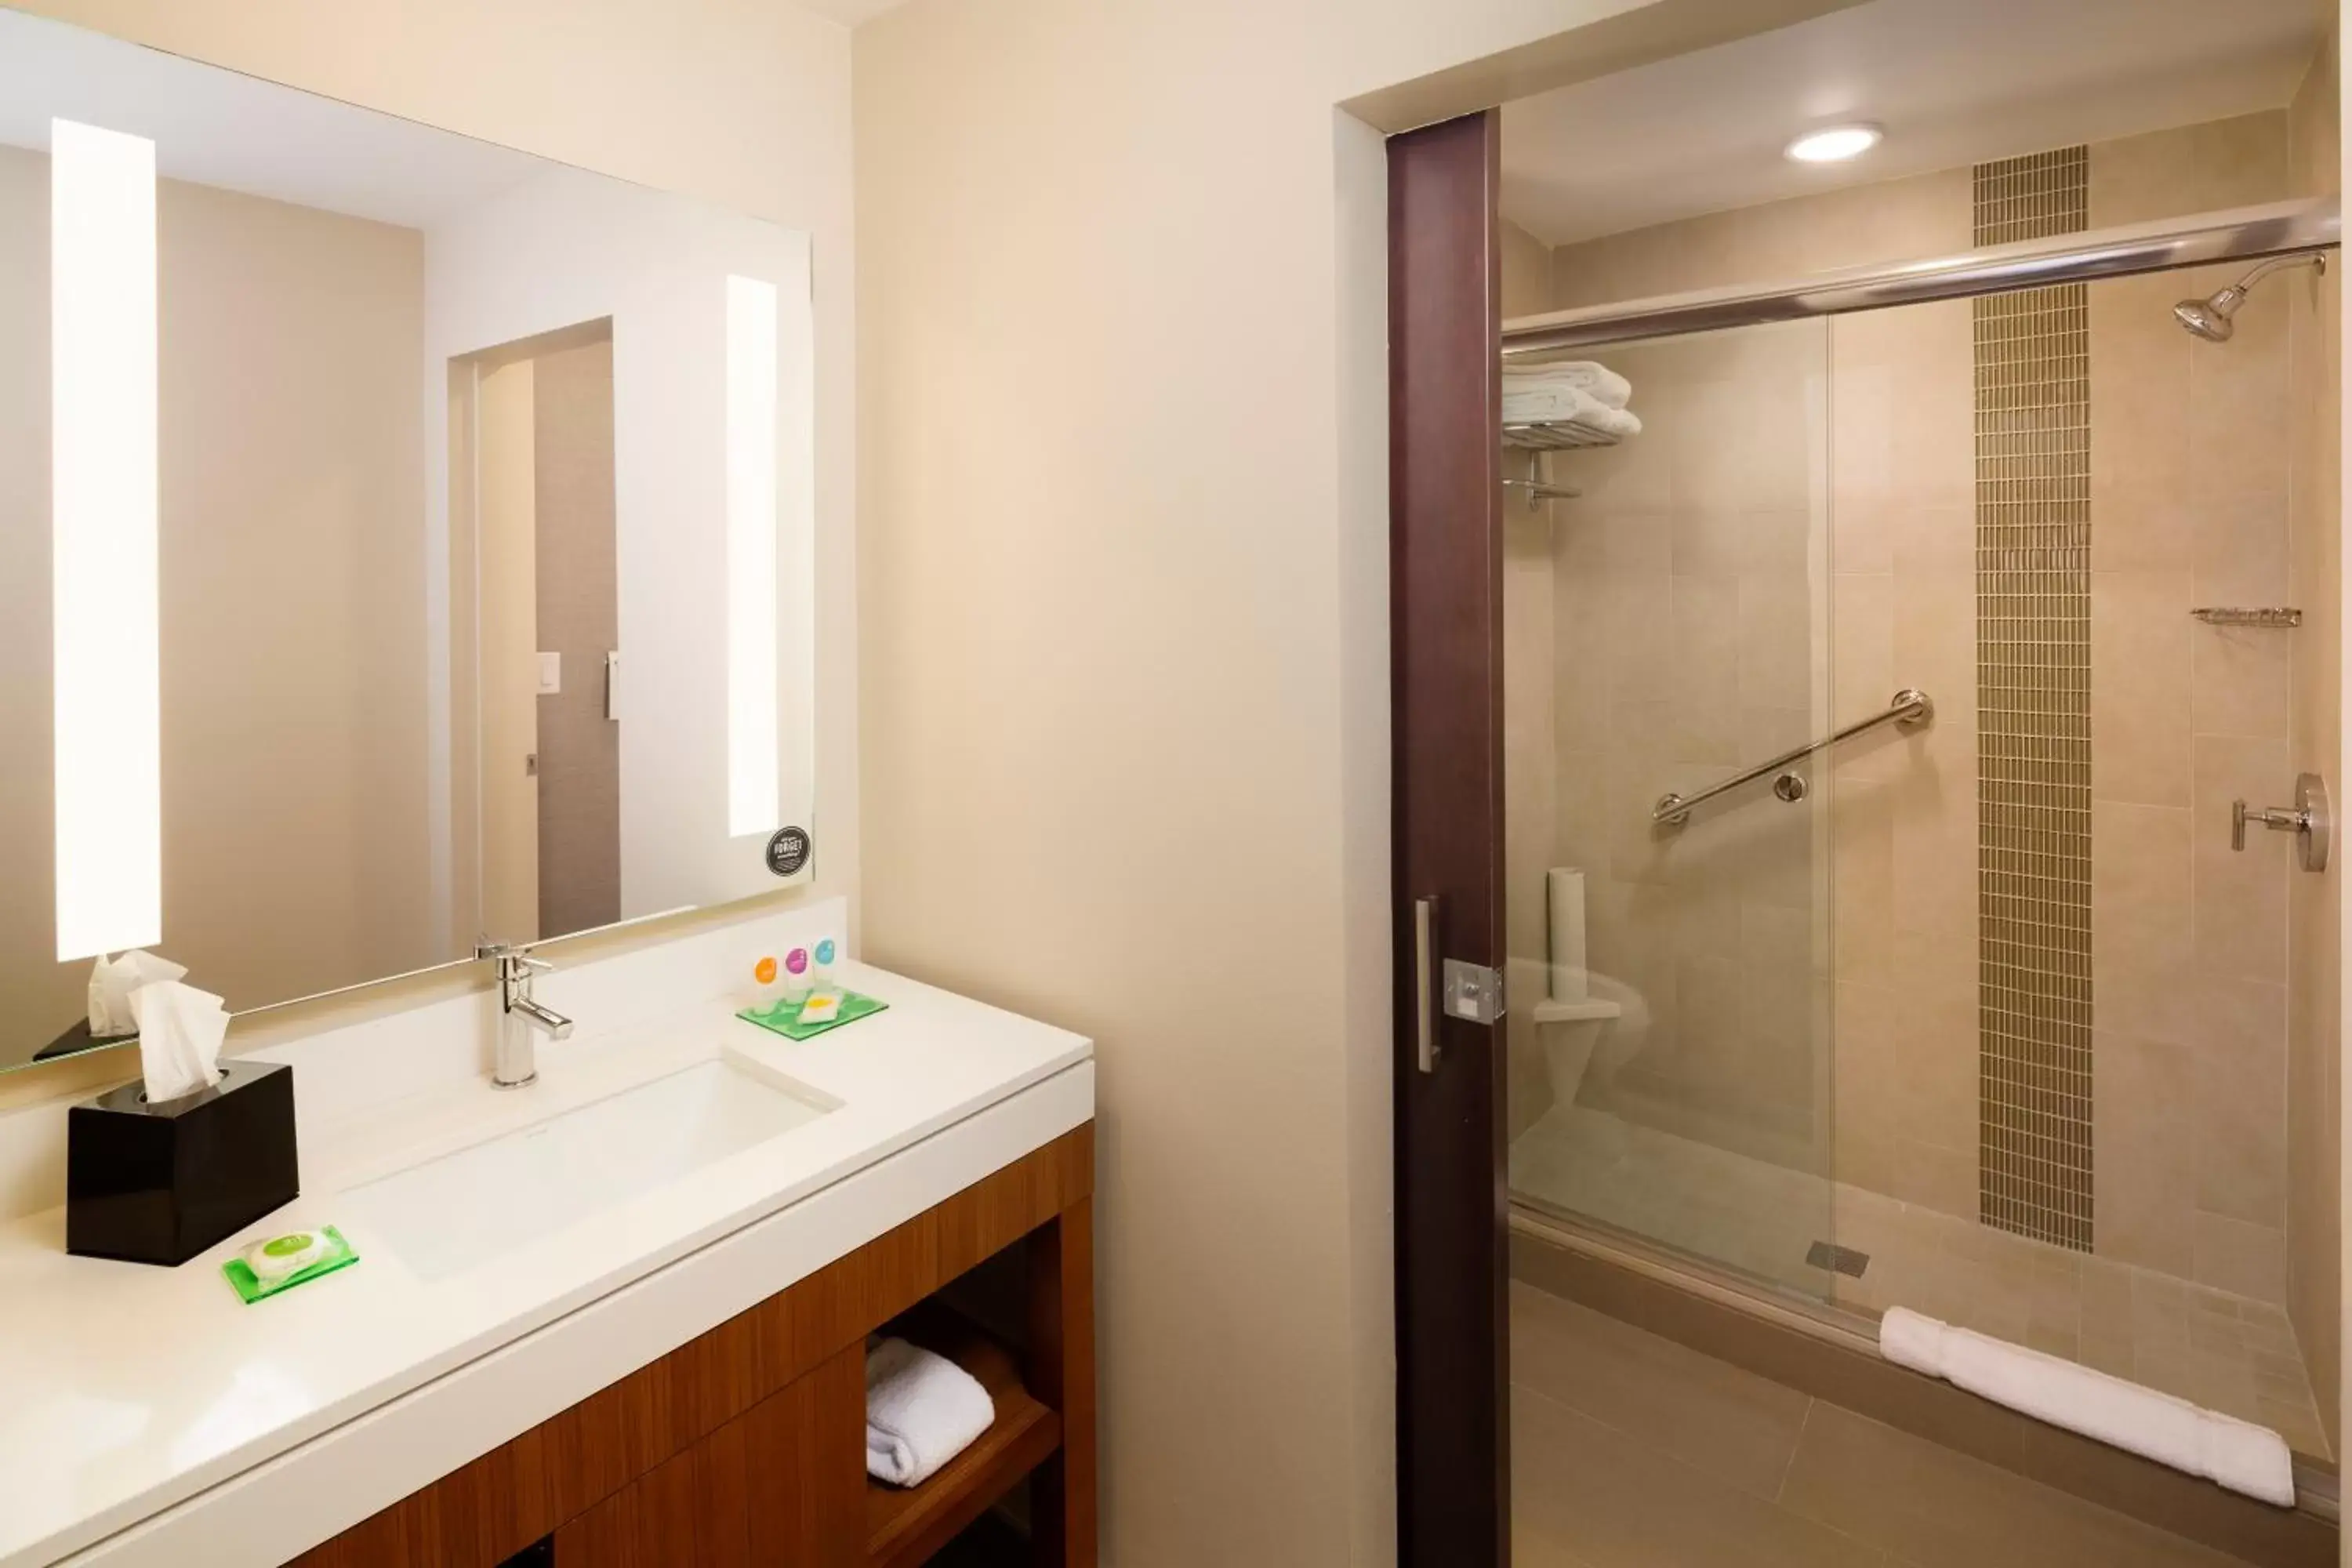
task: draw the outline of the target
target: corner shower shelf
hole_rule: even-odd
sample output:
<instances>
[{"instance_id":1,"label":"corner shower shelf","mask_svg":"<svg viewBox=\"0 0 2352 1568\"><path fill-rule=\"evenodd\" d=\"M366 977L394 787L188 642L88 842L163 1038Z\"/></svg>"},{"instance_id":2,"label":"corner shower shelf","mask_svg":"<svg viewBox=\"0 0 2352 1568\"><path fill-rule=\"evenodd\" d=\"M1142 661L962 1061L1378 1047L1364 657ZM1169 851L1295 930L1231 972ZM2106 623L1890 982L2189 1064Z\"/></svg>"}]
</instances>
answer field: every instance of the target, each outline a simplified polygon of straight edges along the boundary
<instances>
[{"instance_id":1,"label":"corner shower shelf","mask_svg":"<svg viewBox=\"0 0 2352 1568\"><path fill-rule=\"evenodd\" d=\"M1537 451L1564 450L1612 447L1620 444L1622 437L1585 423L1572 420L1504 425L1502 435L1505 447Z\"/></svg>"},{"instance_id":2,"label":"corner shower shelf","mask_svg":"<svg viewBox=\"0 0 2352 1568\"><path fill-rule=\"evenodd\" d=\"M2299 608L2284 607L2245 608L2236 607L2197 607L2189 612L2195 619L2212 626L2275 628L2294 628L2301 625L2302 612Z\"/></svg>"}]
</instances>

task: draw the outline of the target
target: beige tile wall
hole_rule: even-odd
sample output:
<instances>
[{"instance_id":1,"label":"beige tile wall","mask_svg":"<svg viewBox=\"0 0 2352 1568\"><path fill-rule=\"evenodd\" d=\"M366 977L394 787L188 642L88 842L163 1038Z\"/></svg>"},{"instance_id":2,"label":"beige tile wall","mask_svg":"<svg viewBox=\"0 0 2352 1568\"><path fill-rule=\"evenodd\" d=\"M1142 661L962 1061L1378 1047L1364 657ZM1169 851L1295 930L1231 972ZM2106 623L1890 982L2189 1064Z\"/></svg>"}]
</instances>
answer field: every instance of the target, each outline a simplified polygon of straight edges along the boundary
<instances>
[{"instance_id":1,"label":"beige tile wall","mask_svg":"<svg viewBox=\"0 0 2352 1568\"><path fill-rule=\"evenodd\" d=\"M1586 1099L1808 1168L1826 1169L1824 1079L1813 1045L1821 1030L1826 932L1816 928L1826 861L1817 842L1818 806L1706 812L1679 834L1654 834L1648 815L1665 790L1691 791L1747 758L1790 746L1818 724L1824 687L1816 628L1826 622L1816 541L1825 537L1827 340L1823 327L1809 324L1612 352L1609 361L1631 379L1647 433L1614 449L1558 456L1554 474L1584 489L1553 528L1558 862L1587 869L1591 967L1637 994L1603 1067L1627 1058L1614 1075L1590 1079Z\"/></svg>"},{"instance_id":2,"label":"beige tile wall","mask_svg":"<svg viewBox=\"0 0 2352 1568\"><path fill-rule=\"evenodd\" d=\"M1649 798L1675 780L1703 781L1813 724L1824 674L1841 722L1916 684L1936 696L1939 721L1926 736L1860 745L1837 762L1833 795L1834 1154L1841 1179L1971 1218L1977 1206L1975 654L1969 321L1965 303L1842 318L1804 353L1829 373L1825 433L1805 426L1793 332L1612 349L1652 433L1612 451L1559 458L1556 471L1587 489L1552 530L1557 854L1593 866L1592 961L1647 998L1646 1041L1617 1085L1656 1091L1618 1106L1787 1158L1792 1121L1819 1101L1798 986L1763 996L1768 952L1791 960L1812 857L1808 820L1776 805L1727 812L1662 847L1641 830ZM2228 849L2229 801L2284 804L2297 757L2335 757L2332 605L2295 634L2213 630L2189 620L2194 604L2315 602L2337 562L2333 462L2333 358L2291 355L2290 321L2335 310L2335 285L2284 279L2255 297L2230 346L2198 344L2169 320L2170 302L2229 280L2227 268L2092 288L2096 1249L2273 1302L2288 1300L2290 1209L2309 1259L2294 1273L2298 1319L2333 1321L2334 1098L2333 890L2293 889L2284 835ZM1968 247L1969 184L1964 169L1692 220L1553 251L1553 309ZM2288 192L2288 118L2283 110L2100 144L2091 150L2093 226L2276 199ZM1805 526L1824 500L1834 530L1827 554L1801 566ZM2290 1012L2313 1037L2294 1053L2294 1154L2288 1134ZM1795 618L1827 609L1828 641L1808 643ZM2297 115L2332 134L2333 109L2307 97ZM2314 129L2303 138L2306 168L2334 168ZM1541 893L1514 878L1514 909Z\"/></svg>"},{"instance_id":3,"label":"beige tile wall","mask_svg":"<svg viewBox=\"0 0 2352 1568\"><path fill-rule=\"evenodd\" d=\"M1651 1004L1650 1043L1622 1078L1652 1093L1620 1106L1664 1122L1666 1105L1705 1108L1696 1129L1774 1157L1833 1162L1843 1179L1973 1215L1976 1186L1974 613L1969 319L1962 304L1611 353L1660 438L1559 460L1589 491L1571 514L1599 524L1559 540L1559 688L1613 659L1673 673L1677 723L1646 723L1639 707L1561 709L1562 849L1573 854L1589 809L1573 781L1632 768L1609 811L1621 837L1611 881L1593 911L1595 963L1635 983ZM1555 307L1968 247L1969 186L1964 169L1707 217L1555 251ZM1878 707L1909 683L1936 695L1940 721L1920 741L1870 742L1842 758L1829 784L1835 846L1817 841L1822 817L1752 804L1697 822L1664 854L1630 834L1667 773L1693 783ZM1779 862L1778 898L1735 919L1749 859ZM1575 608L1600 579L1623 626L1623 642ZM1740 700L1777 661L1776 700L1741 720ZM1835 1148L1812 1139L1833 1070ZM1774 968L1773 941L1808 979L1793 987ZM1741 635L1711 653L1706 628L1738 624ZM1805 930L1806 919L1834 910L1833 931ZM1710 613L1730 573L1732 615ZM1820 1051L1821 1024L1835 1016L1832 1054Z\"/></svg>"},{"instance_id":4,"label":"beige tile wall","mask_svg":"<svg viewBox=\"0 0 2352 1568\"><path fill-rule=\"evenodd\" d=\"M2324 875L2289 877L2287 1034L2287 1303L2332 1442L2338 1439L2340 1161L2339 1024L2341 859ZM2273 279L2290 306L2289 590L2305 617L2291 642L2290 767L2321 773L2339 793L2346 787L2341 764L2340 281L2333 268L2324 279L2301 272ZM2289 186L2298 195L2340 192L2337 47L2333 37L2313 65L2289 111Z\"/></svg>"},{"instance_id":5,"label":"beige tile wall","mask_svg":"<svg viewBox=\"0 0 2352 1568\"><path fill-rule=\"evenodd\" d=\"M2098 284L2090 290L2093 413L2094 962L2098 1032L2095 1141L2098 1252L2274 1303L2285 1300L2287 839L2257 834L2242 854L2229 848L2231 801L2284 805L2292 792L2287 753L2292 634L2207 627L2189 618L2193 605L2287 603L2289 311L2284 290L2253 300L2226 346L2195 341L2169 318L2175 300L2216 289L2242 268L2226 267ZM2092 225L2100 226L2282 198L2286 193L2286 116L2275 112L2102 143L2091 150Z\"/></svg>"},{"instance_id":6,"label":"beige tile wall","mask_svg":"<svg viewBox=\"0 0 2352 1568\"><path fill-rule=\"evenodd\" d=\"M1898 688L1923 689L1937 704L1934 727L1909 740L1887 732L1844 751L1836 762L1835 848L1837 1147L1841 1180L1968 1218L1977 1214L1978 1087L1976 607L1971 321L1968 302L1955 301L1834 321L1836 720L1844 723L1879 709ZM1965 180L1955 184L1940 216L1922 216L1915 248L1921 254L1968 247L1970 206Z\"/></svg>"},{"instance_id":7,"label":"beige tile wall","mask_svg":"<svg viewBox=\"0 0 2352 1568\"><path fill-rule=\"evenodd\" d=\"M1948 236L1955 203L1960 216L1958 241L1937 238L1934 251L1968 248L1969 170L1958 169L1869 184L1703 216L1559 247L1553 251L1553 309L1560 309L1916 258L1924 236Z\"/></svg>"}]
</instances>

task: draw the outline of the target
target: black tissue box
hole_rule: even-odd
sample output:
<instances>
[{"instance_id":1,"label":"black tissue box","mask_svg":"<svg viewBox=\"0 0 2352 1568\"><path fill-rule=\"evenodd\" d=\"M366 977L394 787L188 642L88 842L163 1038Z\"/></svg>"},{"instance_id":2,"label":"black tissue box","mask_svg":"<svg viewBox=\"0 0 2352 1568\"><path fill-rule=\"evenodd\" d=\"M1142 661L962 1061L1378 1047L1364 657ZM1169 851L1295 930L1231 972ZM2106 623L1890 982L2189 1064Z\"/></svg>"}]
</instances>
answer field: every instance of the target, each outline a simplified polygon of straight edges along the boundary
<instances>
[{"instance_id":1,"label":"black tissue box","mask_svg":"<svg viewBox=\"0 0 2352 1568\"><path fill-rule=\"evenodd\" d=\"M226 1062L216 1085L169 1101L150 1104L135 1081L68 1109L67 1250L73 1254L175 1266L299 1195L292 1071L288 1064L238 1059Z\"/></svg>"}]
</instances>

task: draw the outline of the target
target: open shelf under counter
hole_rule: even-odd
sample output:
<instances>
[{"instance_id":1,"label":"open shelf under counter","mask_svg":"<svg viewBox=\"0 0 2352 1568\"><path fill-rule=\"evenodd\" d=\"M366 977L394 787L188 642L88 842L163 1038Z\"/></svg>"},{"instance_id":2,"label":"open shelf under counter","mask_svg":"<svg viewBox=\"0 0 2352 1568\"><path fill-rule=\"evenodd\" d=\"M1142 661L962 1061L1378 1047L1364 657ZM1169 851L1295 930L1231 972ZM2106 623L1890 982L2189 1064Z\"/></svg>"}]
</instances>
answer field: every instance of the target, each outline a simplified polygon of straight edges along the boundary
<instances>
[{"instance_id":1,"label":"open shelf under counter","mask_svg":"<svg viewBox=\"0 0 2352 1568\"><path fill-rule=\"evenodd\" d=\"M972 1374L991 1394L996 1419L969 1447L917 1488L898 1488L869 1480L866 1498L867 1554L874 1568L909 1568L927 1561L1062 1447L1062 1416L1024 1389L1014 1355L967 1320L946 1309L927 1307L892 1329L915 1343L940 1354Z\"/></svg>"}]
</instances>

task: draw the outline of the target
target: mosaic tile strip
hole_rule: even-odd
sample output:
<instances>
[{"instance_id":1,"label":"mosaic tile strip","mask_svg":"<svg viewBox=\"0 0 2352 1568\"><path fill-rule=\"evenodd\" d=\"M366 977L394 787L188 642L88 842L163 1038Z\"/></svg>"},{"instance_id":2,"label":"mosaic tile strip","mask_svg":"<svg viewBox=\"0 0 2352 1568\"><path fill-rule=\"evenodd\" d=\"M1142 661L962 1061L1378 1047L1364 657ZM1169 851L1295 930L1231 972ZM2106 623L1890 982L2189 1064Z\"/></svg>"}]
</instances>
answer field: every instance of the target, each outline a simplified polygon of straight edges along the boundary
<instances>
[{"instance_id":1,"label":"mosaic tile strip","mask_svg":"<svg viewBox=\"0 0 2352 1568\"><path fill-rule=\"evenodd\" d=\"M2090 927L2090 443L2086 289L2078 283L1974 300L1979 920L1979 1216L1983 1224L2085 1252L2093 1248L2092 995ZM1979 165L1973 171L1975 243L1986 247L2087 227L2087 149L2077 147Z\"/></svg>"}]
</instances>

